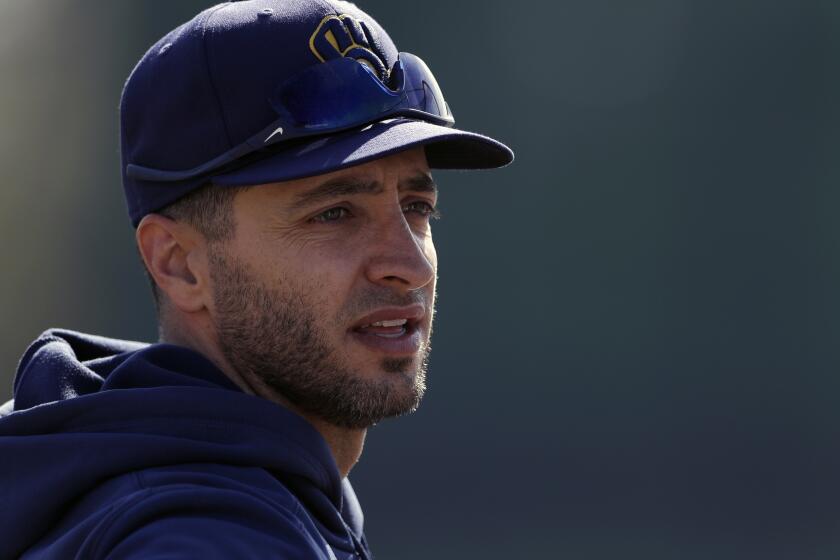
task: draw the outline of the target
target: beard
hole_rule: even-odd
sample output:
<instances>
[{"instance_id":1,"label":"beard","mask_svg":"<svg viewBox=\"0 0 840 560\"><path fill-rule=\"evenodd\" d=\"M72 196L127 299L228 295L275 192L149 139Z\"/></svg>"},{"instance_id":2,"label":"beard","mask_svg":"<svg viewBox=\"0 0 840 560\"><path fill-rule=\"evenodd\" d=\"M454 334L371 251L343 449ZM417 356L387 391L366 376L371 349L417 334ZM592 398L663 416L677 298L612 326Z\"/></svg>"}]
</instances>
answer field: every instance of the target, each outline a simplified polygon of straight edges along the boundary
<instances>
[{"instance_id":1,"label":"beard","mask_svg":"<svg viewBox=\"0 0 840 560\"><path fill-rule=\"evenodd\" d=\"M381 286L371 286L351 300L331 323L326 322L327 315L318 311L326 307L319 299L317 286L285 280L277 289L259 281L246 264L220 250L211 253L210 260L216 312L216 326L220 349L231 366L246 379L257 379L268 388L285 398L302 412L343 428L362 429L372 426L385 418L406 414L416 410L424 394L428 354L430 350L428 337L417 357L385 358L380 363L381 371L367 372L354 369L341 354L341 348L331 342L324 324L347 325L352 319L380 307L401 306L426 302L427 296L419 291L401 294Z\"/></svg>"}]
</instances>

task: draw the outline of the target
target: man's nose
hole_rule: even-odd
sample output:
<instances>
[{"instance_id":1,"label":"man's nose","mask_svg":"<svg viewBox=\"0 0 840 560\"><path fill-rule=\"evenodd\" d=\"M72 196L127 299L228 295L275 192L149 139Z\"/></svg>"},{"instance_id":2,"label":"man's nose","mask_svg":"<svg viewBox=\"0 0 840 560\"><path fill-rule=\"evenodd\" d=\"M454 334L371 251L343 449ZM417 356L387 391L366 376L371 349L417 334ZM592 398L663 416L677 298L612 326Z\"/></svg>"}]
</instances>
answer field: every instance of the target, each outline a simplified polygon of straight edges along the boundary
<instances>
[{"instance_id":1,"label":"man's nose","mask_svg":"<svg viewBox=\"0 0 840 560\"><path fill-rule=\"evenodd\" d=\"M417 232L412 230L403 213L399 211L371 231L370 255L367 267L367 278L372 282L403 290L411 290L421 288L434 280L436 273L436 258L431 237L428 232Z\"/></svg>"}]
</instances>

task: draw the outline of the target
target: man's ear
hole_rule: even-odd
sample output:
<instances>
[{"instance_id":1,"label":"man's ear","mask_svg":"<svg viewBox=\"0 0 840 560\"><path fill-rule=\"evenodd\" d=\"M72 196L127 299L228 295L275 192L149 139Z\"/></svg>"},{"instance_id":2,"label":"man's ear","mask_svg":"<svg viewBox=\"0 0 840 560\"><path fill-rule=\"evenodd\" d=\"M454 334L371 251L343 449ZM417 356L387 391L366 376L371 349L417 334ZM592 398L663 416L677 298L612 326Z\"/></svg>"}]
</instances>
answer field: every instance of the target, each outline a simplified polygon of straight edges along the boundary
<instances>
[{"instance_id":1,"label":"man's ear","mask_svg":"<svg viewBox=\"0 0 840 560\"><path fill-rule=\"evenodd\" d=\"M159 214L148 214L140 222L136 231L136 239L139 250L147 269L160 290L175 307L186 313L199 311L205 307L210 293L209 273L207 265L206 242L202 234L189 225L176 222Z\"/></svg>"}]
</instances>

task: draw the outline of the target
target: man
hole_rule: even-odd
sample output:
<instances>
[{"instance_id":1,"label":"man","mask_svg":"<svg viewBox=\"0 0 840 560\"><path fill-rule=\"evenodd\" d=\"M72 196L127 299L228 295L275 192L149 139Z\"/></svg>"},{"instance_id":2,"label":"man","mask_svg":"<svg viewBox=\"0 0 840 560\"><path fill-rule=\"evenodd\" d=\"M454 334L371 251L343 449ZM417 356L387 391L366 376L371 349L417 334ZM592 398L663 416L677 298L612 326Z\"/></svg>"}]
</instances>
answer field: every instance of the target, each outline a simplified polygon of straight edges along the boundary
<instances>
[{"instance_id":1,"label":"man","mask_svg":"<svg viewBox=\"0 0 840 560\"><path fill-rule=\"evenodd\" d=\"M159 314L160 344L145 345L60 330L47 331L23 355L15 382L15 399L4 407L0 428L2 471L0 542L3 558L370 558L359 506L346 476L361 454L366 429L382 419L414 411L423 395L435 296L436 258L430 227L438 195L429 168L488 168L510 163L511 150L487 137L454 129L452 115L428 67L416 56L398 51L382 27L353 5L335 0L252 0L215 5L165 36L147 52L126 82L121 104L123 184L139 251L151 280Z\"/></svg>"}]
</instances>

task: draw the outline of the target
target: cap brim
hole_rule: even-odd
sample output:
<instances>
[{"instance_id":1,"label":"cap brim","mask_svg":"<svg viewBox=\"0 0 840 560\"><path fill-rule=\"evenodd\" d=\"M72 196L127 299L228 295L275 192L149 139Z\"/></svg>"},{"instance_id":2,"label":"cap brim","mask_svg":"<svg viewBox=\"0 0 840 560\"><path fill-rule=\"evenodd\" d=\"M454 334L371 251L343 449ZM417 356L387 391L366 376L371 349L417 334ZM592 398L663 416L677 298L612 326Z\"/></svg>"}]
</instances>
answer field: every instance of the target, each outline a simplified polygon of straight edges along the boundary
<instances>
[{"instance_id":1,"label":"cap brim","mask_svg":"<svg viewBox=\"0 0 840 560\"><path fill-rule=\"evenodd\" d=\"M401 118L375 123L360 130L347 131L289 147L242 167L211 177L212 184L225 186L254 185L290 180L332 172L415 147L425 146L429 167L439 169L485 169L502 167L512 162L514 157L513 152L505 145L491 138L479 134L441 126L422 121Z\"/></svg>"}]
</instances>

